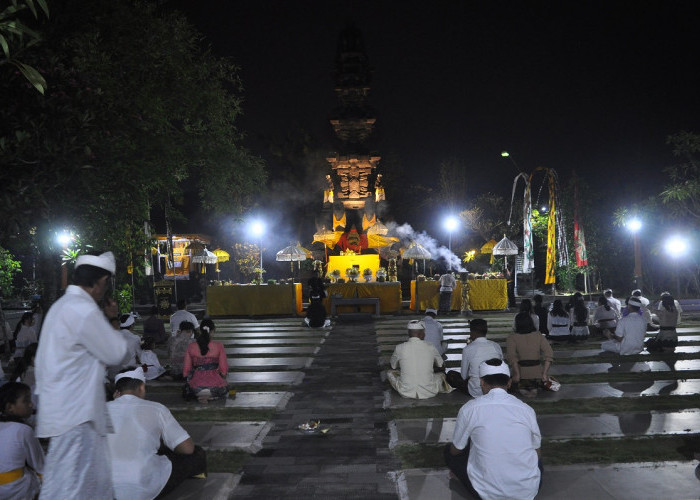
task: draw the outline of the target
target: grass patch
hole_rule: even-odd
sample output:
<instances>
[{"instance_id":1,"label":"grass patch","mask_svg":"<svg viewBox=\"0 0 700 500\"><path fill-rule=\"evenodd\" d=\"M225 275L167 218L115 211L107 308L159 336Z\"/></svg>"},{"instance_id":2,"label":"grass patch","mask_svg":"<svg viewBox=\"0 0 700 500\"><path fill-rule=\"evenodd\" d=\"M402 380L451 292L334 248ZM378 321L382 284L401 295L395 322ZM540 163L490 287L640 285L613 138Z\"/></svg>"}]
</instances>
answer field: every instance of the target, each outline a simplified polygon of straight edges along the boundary
<instances>
[{"instance_id":1,"label":"grass patch","mask_svg":"<svg viewBox=\"0 0 700 500\"><path fill-rule=\"evenodd\" d=\"M207 468L208 472L230 473L236 473L240 472L250 456L248 453L238 450L227 451L213 450L209 450L207 453Z\"/></svg>"},{"instance_id":2,"label":"grass patch","mask_svg":"<svg viewBox=\"0 0 700 500\"><path fill-rule=\"evenodd\" d=\"M234 408L206 408L208 409L172 410L171 412L177 421L198 422L204 421L219 422L259 421L266 421L271 420L276 410L257 410L253 409L249 410Z\"/></svg>"},{"instance_id":3,"label":"grass patch","mask_svg":"<svg viewBox=\"0 0 700 500\"><path fill-rule=\"evenodd\" d=\"M542 455L545 466L593 463L600 464L692 460L696 452L700 451L700 434L679 436L655 436L636 438L582 439L564 441L554 441L542 440ZM437 445L414 444L398 446L393 450L395 455L400 460L402 469L419 468L444 468L443 449L445 444Z\"/></svg>"},{"instance_id":4,"label":"grass patch","mask_svg":"<svg viewBox=\"0 0 700 500\"><path fill-rule=\"evenodd\" d=\"M525 400L525 402L533 408L538 415L571 414L590 414L653 411L671 411L700 408L700 401L696 395L688 396L650 396L630 398L611 398L569 399L554 401ZM455 404L435 406L423 406L391 410L392 419L445 418L456 418L458 412L462 405Z\"/></svg>"}]
</instances>

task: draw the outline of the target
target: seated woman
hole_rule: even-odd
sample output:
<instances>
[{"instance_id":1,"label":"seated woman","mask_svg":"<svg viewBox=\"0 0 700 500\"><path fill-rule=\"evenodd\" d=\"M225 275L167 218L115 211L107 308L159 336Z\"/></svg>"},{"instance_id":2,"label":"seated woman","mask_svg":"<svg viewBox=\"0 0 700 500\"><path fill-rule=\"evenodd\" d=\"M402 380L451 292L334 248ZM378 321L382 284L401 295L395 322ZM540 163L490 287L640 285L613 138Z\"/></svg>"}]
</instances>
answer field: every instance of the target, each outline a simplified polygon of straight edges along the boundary
<instances>
[{"instance_id":1,"label":"seated woman","mask_svg":"<svg viewBox=\"0 0 700 500\"><path fill-rule=\"evenodd\" d=\"M157 355L153 350L155 345L155 340L151 337L146 337L144 340L140 357L141 364L143 369L146 380L152 380L156 379L165 373L165 368L162 367Z\"/></svg>"},{"instance_id":2,"label":"seated woman","mask_svg":"<svg viewBox=\"0 0 700 500\"><path fill-rule=\"evenodd\" d=\"M183 369L185 358L185 354L190 344L194 342L194 324L188 321L182 321L179 326L175 335L171 337L168 343L169 359L170 368L169 373L175 380L183 380Z\"/></svg>"},{"instance_id":3,"label":"seated woman","mask_svg":"<svg viewBox=\"0 0 700 500\"><path fill-rule=\"evenodd\" d=\"M228 371L228 363L223 345L219 342L210 339L216 327L211 319L204 319L200 326L200 333L195 343L189 345L185 353L183 375L187 380L186 390L191 395L196 397L201 402L224 397L228 394L228 385L226 379L226 375Z\"/></svg>"},{"instance_id":4,"label":"seated woman","mask_svg":"<svg viewBox=\"0 0 700 500\"><path fill-rule=\"evenodd\" d=\"M25 348L30 344L38 342L37 332L34 326L34 322L33 313L29 312L23 314L13 333L13 339L16 345L16 349L14 353L15 362L18 362L23 356Z\"/></svg>"},{"instance_id":5,"label":"seated woman","mask_svg":"<svg viewBox=\"0 0 700 500\"><path fill-rule=\"evenodd\" d=\"M558 299L553 302L552 310L548 314L547 326L549 333L549 339L557 341L567 341L570 337L570 322L569 315L565 310L561 300Z\"/></svg>"},{"instance_id":6,"label":"seated woman","mask_svg":"<svg viewBox=\"0 0 700 500\"><path fill-rule=\"evenodd\" d=\"M670 293L666 293L661 296L661 302L658 308L653 311L658 318L660 326L659 331L655 337L646 342L647 351L663 351L665 347L672 351L677 346L678 338L676 329L680 315L676 306L676 302Z\"/></svg>"},{"instance_id":7,"label":"seated woman","mask_svg":"<svg viewBox=\"0 0 700 500\"><path fill-rule=\"evenodd\" d=\"M0 388L0 451L0 498L32 499L39 493L41 483L40 476L43 472L44 464L44 452L32 428L24 422L32 415L34 407L31 401L30 389L28 385L16 382L8 382Z\"/></svg>"},{"instance_id":8,"label":"seated woman","mask_svg":"<svg viewBox=\"0 0 700 500\"><path fill-rule=\"evenodd\" d=\"M553 350L545 337L535 329L532 319L526 311L515 316L516 333L510 334L507 339L507 360L511 366L512 380L513 384L517 384L523 395L532 396L536 395L537 389L549 380L548 371L553 360Z\"/></svg>"},{"instance_id":9,"label":"seated woman","mask_svg":"<svg viewBox=\"0 0 700 500\"><path fill-rule=\"evenodd\" d=\"M593 324L591 327L591 331L600 336L603 336L603 331L607 329L610 333L614 333L616 328L618 318L618 314L616 310L610 303L606 297L603 295L599 298L598 305L594 311L593 320Z\"/></svg>"},{"instance_id":10,"label":"seated woman","mask_svg":"<svg viewBox=\"0 0 700 500\"><path fill-rule=\"evenodd\" d=\"M540 331L540 320L538 314L534 310L532 303L530 299L522 299L519 308L519 314L524 312L529 314L533 321L536 330ZM513 324L513 331L516 332L515 318Z\"/></svg>"},{"instance_id":11,"label":"seated woman","mask_svg":"<svg viewBox=\"0 0 700 500\"><path fill-rule=\"evenodd\" d=\"M570 325L571 323L570 341L574 342L587 340L589 333L588 325L589 313L588 309L586 306L583 296L579 294L573 299L573 305L570 310Z\"/></svg>"}]
</instances>

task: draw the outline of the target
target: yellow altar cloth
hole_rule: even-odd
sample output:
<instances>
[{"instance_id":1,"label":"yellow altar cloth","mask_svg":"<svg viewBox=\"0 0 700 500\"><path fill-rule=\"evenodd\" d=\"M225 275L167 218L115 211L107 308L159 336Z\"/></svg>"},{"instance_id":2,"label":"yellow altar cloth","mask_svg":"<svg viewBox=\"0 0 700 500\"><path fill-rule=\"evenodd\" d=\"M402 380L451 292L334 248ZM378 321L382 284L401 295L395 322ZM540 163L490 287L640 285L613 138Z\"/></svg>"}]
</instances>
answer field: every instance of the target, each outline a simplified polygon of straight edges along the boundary
<instances>
[{"instance_id":1,"label":"yellow altar cloth","mask_svg":"<svg viewBox=\"0 0 700 500\"><path fill-rule=\"evenodd\" d=\"M302 286L300 282L295 284L259 285L246 284L236 285L213 286L207 287L207 314L214 316L250 316L273 315L301 315L303 311L302 304Z\"/></svg>"},{"instance_id":2,"label":"yellow altar cloth","mask_svg":"<svg viewBox=\"0 0 700 500\"><path fill-rule=\"evenodd\" d=\"M356 266L359 266L360 280L363 272L367 267L372 270L373 277L376 277L376 273L380 266L380 256L377 254L367 254L365 255L355 255L333 256L329 256L327 268L327 277L331 274L332 271L336 269L340 271L340 277L345 279L346 275L346 269Z\"/></svg>"},{"instance_id":3,"label":"yellow altar cloth","mask_svg":"<svg viewBox=\"0 0 700 500\"><path fill-rule=\"evenodd\" d=\"M469 280L470 290L470 305L472 310L502 310L508 308L507 283L506 279L482 279L480 280ZM439 281L425 281L421 282L411 281L411 296L410 309L418 311L422 311L428 308L438 309L439 303ZM462 282L457 281L457 286L453 292L451 302L451 310L460 311Z\"/></svg>"},{"instance_id":4,"label":"yellow altar cloth","mask_svg":"<svg viewBox=\"0 0 700 500\"><path fill-rule=\"evenodd\" d=\"M327 285L328 298L324 299L324 304L328 313L330 313L330 298L335 294L339 294L346 298L353 298L376 297L380 299L380 314L396 314L401 312L402 308L401 286L399 282L370 282L366 283L356 282L357 283L350 282L346 283L335 283ZM338 306L341 307L360 307L360 311L374 313L374 308L370 305L365 306Z\"/></svg>"}]
</instances>

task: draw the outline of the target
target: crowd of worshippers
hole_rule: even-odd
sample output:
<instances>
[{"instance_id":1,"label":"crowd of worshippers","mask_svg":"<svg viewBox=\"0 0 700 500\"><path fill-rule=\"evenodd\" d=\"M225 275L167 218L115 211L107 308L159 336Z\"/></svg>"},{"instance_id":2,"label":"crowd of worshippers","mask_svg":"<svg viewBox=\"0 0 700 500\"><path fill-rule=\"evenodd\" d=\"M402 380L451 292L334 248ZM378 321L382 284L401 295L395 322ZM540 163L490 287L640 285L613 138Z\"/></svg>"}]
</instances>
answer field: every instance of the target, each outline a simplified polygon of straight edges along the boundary
<instances>
[{"instance_id":1,"label":"crowd of worshippers","mask_svg":"<svg viewBox=\"0 0 700 500\"><path fill-rule=\"evenodd\" d=\"M146 400L147 381L166 378L183 382L183 396L204 403L235 394L226 381L228 365L223 344L213 340L215 325L208 317L200 322L180 302L170 320L170 333L154 307L143 323L143 338L135 332L136 316L132 314L119 315L117 304L110 296L110 283L117 267L113 253L79 255L71 282L63 296L50 307L44 318L40 308L22 316L8 345L13 359L7 372L0 373L0 498L152 499L164 496L189 477L206 477L206 456L163 404ZM154 350L156 345L167 346L169 360L163 366Z\"/></svg>"},{"instance_id":2,"label":"crowd of worshippers","mask_svg":"<svg viewBox=\"0 0 700 500\"><path fill-rule=\"evenodd\" d=\"M461 481L471 494L478 498L534 498L539 490L543 470L540 450L541 436L533 409L517 397L535 397L540 390L558 390L560 384L548 374L554 360L552 342L580 342L592 337L604 338L600 348L624 356L642 352L647 331L659 331L645 343L648 351L676 348L677 340L676 328L681 318L681 305L666 291L654 306L637 289L621 304L608 288L599 299L592 314L580 293L574 294L565 306L558 298L550 305L544 304L542 295L535 296L533 304L525 298L513 320L513 332L506 338L506 354L499 344L487 338L488 325L485 319L472 319L469 323L469 337L461 355L460 371L445 371L447 344L435 309L427 309L425 318L408 322L408 340L396 346L390 360L391 369L387 371L387 381L403 398L423 399L456 390L472 397L459 411L452 442L444 448L444 458L452 476Z\"/></svg>"}]
</instances>

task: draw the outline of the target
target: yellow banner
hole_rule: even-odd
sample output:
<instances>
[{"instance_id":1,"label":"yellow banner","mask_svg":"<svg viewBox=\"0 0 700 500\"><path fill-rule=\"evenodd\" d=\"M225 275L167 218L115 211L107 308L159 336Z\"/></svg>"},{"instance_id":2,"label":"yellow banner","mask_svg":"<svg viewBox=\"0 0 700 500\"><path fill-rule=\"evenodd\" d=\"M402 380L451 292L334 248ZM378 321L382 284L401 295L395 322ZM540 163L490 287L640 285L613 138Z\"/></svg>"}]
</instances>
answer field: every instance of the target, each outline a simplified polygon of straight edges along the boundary
<instances>
[{"instance_id":1,"label":"yellow banner","mask_svg":"<svg viewBox=\"0 0 700 500\"><path fill-rule=\"evenodd\" d=\"M555 270L556 262L556 235L555 212L556 208L555 203L555 179L551 172L549 172L549 209L548 228L547 243L546 266L545 284L555 284L556 282Z\"/></svg>"}]
</instances>

